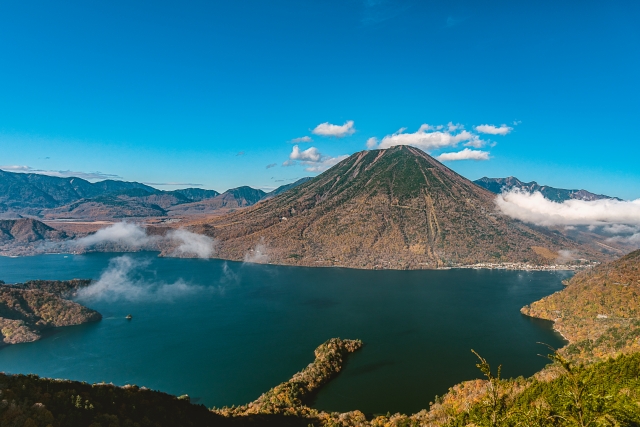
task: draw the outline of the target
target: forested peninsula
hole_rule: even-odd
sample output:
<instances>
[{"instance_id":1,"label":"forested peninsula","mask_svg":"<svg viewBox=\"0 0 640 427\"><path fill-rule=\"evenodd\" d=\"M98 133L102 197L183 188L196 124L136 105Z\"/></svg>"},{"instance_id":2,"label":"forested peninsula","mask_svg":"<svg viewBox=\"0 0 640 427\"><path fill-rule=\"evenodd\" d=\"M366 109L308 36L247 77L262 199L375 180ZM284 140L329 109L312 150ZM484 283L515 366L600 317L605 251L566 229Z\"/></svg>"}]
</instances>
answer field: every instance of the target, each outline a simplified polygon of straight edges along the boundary
<instances>
[{"instance_id":1,"label":"forested peninsula","mask_svg":"<svg viewBox=\"0 0 640 427\"><path fill-rule=\"evenodd\" d=\"M2 343L7 344L15 344L35 341L41 338L43 331L56 327L69 326L98 321L102 319L101 313L69 300L77 294L78 289L90 285L90 280L75 280L66 281L51 281L39 280L10 285L0 281L0 328Z\"/></svg>"}]
</instances>

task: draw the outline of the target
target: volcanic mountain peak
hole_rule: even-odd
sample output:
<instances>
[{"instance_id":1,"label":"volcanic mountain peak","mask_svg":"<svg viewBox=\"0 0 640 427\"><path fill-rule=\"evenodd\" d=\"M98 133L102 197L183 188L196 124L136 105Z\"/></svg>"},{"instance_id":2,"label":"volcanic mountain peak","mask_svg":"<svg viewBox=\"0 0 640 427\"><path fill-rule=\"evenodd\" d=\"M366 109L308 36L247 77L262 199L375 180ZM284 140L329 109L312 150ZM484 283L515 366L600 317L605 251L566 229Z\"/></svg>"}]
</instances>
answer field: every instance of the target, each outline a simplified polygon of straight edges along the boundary
<instances>
[{"instance_id":1,"label":"volcanic mountain peak","mask_svg":"<svg viewBox=\"0 0 640 427\"><path fill-rule=\"evenodd\" d=\"M491 193L481 189L472 183L446 167L425 153L415 148L407 146L398 146L389 149L358 152L317 177L275 198L272 203L278 204L296 199L298 203L306 200L314 205L341 203L346 201L373 198L385 195L389 200L391 205L416 204L425 208L426 198L447 194L454 197L479 197L484 200L493 199Z\"/></svg>"},{"instance_id":2,"label":"volcanic mountain peak","mask_svg":"<svg viewBox=\"0 0 640 427\"><path fill-rule=\"evenodd\" d=\"M263 201L249 208L202 222L195 228L220 240L220 257L240 260L257 243L264 242L272 261L279 263L311 265L339 265L361 268L426 268L463 263L516 261L540 263L553 262L553 254L562 249L577 250L576 244L561 236L542 230L535 229L497 213L494 204L495 195L454 172L420 150L406 145L383 150L373 150L356 153L317 177L269 200ZM537 252L532 247L545 249ZM546 260L538 252L547 255Z\"/></svg>"}]
</instances>

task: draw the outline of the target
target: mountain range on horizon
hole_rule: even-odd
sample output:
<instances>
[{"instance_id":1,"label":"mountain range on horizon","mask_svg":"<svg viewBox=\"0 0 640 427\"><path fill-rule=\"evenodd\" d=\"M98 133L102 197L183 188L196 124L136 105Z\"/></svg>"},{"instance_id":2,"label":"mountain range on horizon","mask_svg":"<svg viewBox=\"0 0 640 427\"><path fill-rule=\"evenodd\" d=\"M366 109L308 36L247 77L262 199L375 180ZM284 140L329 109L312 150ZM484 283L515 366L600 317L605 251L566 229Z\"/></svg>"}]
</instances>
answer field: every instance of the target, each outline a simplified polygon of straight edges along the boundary
<instances>
[{"instance_id":1,"label":"mountain range on horizon","mask_svg":"<svg viewBox=\"0 0 640 427\"><path fill-rule=\"evenodd\" d=\"M518 189L529 193L540 192L546 198L555 202L563 202L569 200L579 200L590 201L606 199L622 200L618 198L605 195L595 194L583 189L579 190L571 190L551 187L544 185L539 185L536 181L524 182L515 177L511 176L506 178L492 178L484 177L472 182L496 194L515 189Z\"/></svg>"},{"instance_id":2,"label":"mountain range on horizon","mask_svg":"<svg viewBox=\"0 0 640 427\"><path fill-rule=\"evenodd\" d=\"M10 218L33 217L44 219L73 219L96 220L128 218L161 217L171 215L210 213L214 211L233 209L252 205L263 199L272 197L308 179L304 178L291 184L283 185L270 192L245 186L230 189L222 193L217 191L197 188L188 188L169 191L160 190L143 183L113 180L106 180L93 183L81 178L73 177L64 178L32 173L15 173L0 170L0 218Z\"/></svg>"},{"instance_id":3,"label":"mountain range on horizon","mask_svg":"<svg viewBox=\"0 0 640 427\"><path fill-rule=\"evenodd\" d=\"M313 179L313 177L304 177L292 183L283 185L270 192L245 186L230 189L222 193L217 191L197 188L188 188L166 191L138 182L107 180L92 183L82 178L72 177L63 178L33 173L15 173L0 170L0 218L34 217L47 220L56 219L106 220L110 219L200 215L225 212L235 209L251 206L260 201L270 199L288 190ZM619 199L611 196L595 194L585 190L570 190L541 185L536 182L522 182L517 177L497 178L484 177L472 182L496 194L516 188L530 193L541 192L545 198L557 202L574 199L582 200Z\"/></svg>"}]
</instances>

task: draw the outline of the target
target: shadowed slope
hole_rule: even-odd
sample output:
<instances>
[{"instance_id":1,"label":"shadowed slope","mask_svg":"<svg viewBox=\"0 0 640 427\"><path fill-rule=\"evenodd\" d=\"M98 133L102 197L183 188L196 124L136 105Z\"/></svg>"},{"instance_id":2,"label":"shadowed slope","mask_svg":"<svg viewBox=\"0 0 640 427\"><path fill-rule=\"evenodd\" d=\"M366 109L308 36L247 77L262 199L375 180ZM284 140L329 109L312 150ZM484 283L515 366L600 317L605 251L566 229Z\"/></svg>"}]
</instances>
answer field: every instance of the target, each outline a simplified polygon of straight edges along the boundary
<instances>
[{"instance_id":1,"label":"shadowed slope","mask_svg":"<svg viewBox=\"0 0 640 427\"><path fill-rule=\"evenodd\" d=\"M532 228L495 212L494 195L454 172L420 150L405 145L383 150L375 150L356 153L319 176L276 197L239 212L201 222L194 228L221 241L218 257L241 260L257 243L264 243L270 262L305 265L338 265L359 268L432 268L461 263L521 261L539 263L553 262L540 256L530 247L544 247L552 254L561 249L578 250L576 244L561 236Z\"/></svg>"}]
</instances>

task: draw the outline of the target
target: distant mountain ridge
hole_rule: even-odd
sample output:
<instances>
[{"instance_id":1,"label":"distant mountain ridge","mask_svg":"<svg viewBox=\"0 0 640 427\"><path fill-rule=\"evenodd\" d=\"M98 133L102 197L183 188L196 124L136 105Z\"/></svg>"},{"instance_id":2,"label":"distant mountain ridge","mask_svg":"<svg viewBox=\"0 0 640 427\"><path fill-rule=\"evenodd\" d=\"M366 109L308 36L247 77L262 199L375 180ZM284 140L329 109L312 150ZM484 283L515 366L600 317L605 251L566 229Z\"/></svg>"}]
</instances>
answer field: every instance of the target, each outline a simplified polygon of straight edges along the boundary
<instances>
[{"instance_id":1,"label":"distant mountain ridge","mask_svg":"<svg viewBox=\"0 0 640 427\"><path fill-rule=\"evenodd\" d=\"M399 146L390 149L365 151L354 154L322 174L270 199L240 211L194 223L193 228L220 241L217 256L229 259L269 260L276 263L317 266L337 265L358 268L430 268L480 262L512 262L553 263L558 250L566 249L581 253L583 248L558 233L532 227L495 212L495 195L459 175L419 149L407 146Z\"/></svg>"},{"instance_id":2,"label":"distant mountain ridge","mask_svg":"<svg viewBox=\"0 0 640 427\"><path fill-rule=\"evenodd\" d=\"M27 174L8 172L0 170L0 217L16 219L25 216L33 216L45 219L75 219L94 220L128 218L160 217L168 215L199 213L209 213L222 209L234 209L249 206L301 183L307 178L278 188L270 193L244 186L228 190L221 194L217 191L197 188L188 188L169 191L158 190L143 183L112 180L108 180L92 183L81 178L71 177L63 178L31 173Z\"/></svg>"},{"instance_id":3,"label":"distant mountain ridge","mask_svg":"<svg viewBox=\"0 0 640 427\"><path fill-rule=\"evenodd\" d=\"M57 230L37 220L29 218L24 218L13 220L0 220L0 245L14 241L21 243L29 243L42 240L56 240L63 239L67 237L65 233Z\"/></svg>"},{"instance_id":4,"label":"distant mountain ridge","mask_svg":"<svg viewBox=\"0 0 640 427\"><path fill-rule=\"evenodd\" d=\"M572 199L590 201L604 199L612 199L621 200L617 198L605 195L598 195L585 190L572 190L556 188L544 185L540 185L534 181L525 183L513 176L505 178L492 178L484 177L473 182L482 187L496 194L516 188L530 193L539 192L547 199L557 202L561 202Z\"/></svg>"},{"instance_id":5,"label":"distant mountain ridge","mask_svg":"<svg viewBox=\"0 0 640 427\"><path fill-rule=\"evenodd\" d=\"M268 193L267 194L263 199L264 200L275 197L276 196L282 193L300 185L305 183L310 180L314 178L312 177L304 177L292 183L283 185Z\"/></svg>"},{"instance_id":6,"label":"distant mountain ridge","mask_svg":"<svg viewBox=\"0 0 640 427\"><path fill-rule=\"evenodd\" d=\"M243 186L228 190L221 194L213 198L203 200L196 202L178 205L171 208L170 211L173 215L183 215L206 214L221 210L227 210L240 208L250 206L262 200L268 193L261 190L252 188L247 186Z\"/></svg>"}]
</instances>

